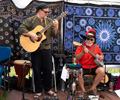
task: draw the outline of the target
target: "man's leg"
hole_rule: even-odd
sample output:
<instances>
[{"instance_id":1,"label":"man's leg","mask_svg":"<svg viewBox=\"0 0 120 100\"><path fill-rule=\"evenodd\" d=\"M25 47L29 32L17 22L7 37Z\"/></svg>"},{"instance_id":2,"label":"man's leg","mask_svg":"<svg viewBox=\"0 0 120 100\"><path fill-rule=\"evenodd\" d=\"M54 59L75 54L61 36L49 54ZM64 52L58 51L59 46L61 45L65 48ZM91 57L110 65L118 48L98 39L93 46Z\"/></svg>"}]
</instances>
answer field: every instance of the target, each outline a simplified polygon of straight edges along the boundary
<instances>
[{"instance_id":1,"label":"man's leg","mask_svg":"<svg viewBox=\"0 0 120 100\"><path fill-rule=\"evenodd\" d=\"M82 90L83 91L85 92L84 84L83 75L78 75L78 83Z\"/></svg>"},{"instance_id":2,"label":"man's leg","mask_svg":"<svg viewBox=\"0 0 120 100\"><path fill-rule=\"evenodd\" d=\"M53 96L57 96L58 95L51 90L52 88L52 57L51 50L44 50L43 54L44 52L43 60L44 58L43 64L44 62L43 71L44 75L43 73L43 79L44 89L47 95Z\"/></svg>"},{"instance_id":3,"label":"man's leg","mask_svg":"<svg viewBox=\"0 0 120 100\"><path fill-rule=\"evenodd\" d=\"M105 69L102 67L98 67L95 72L96 74L93 85L92 86L89 90L94 90L99 83L100 83L103 78L105 74Z\"/></svg>"},{"instance_id":4,"label":"man's leg","mask_svg":"<svg viewBox=\"0 0 120 100\"><path fill-rule=\"evenodd\" d=\"M31 56L32 62L31 60L34 74L34 79L35 89L35 93L33 97L35 99L39 99L39 98L42 94L43 85L42 84L41 77L41 73L40 75L42 67L41 64L42 64L41 61L42 63L41 51L37 52L39 53L35 53L35 52L31 54Z\"/></svg>"},{"instance_id":5,"label":"man's leg","mask_svg":"<svg viewBox=\"0 0 120 100\"><path fill-rule=\"evenodd\" d=\"M80 87L82 90L78 97L83 98L84 97L85 87L84 89L84 84L83 75L79 75L78 73L78 83Z\"/></svg>"}]
</instances>

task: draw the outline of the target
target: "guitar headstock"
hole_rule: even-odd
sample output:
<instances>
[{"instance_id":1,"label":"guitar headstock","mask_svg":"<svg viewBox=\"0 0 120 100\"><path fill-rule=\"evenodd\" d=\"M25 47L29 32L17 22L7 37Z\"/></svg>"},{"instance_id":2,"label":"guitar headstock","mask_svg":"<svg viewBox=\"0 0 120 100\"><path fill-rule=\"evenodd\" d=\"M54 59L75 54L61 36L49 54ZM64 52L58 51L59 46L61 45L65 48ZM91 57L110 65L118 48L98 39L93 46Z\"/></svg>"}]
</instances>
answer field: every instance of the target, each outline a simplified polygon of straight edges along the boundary
<instances>
[{"instance_id":1,"label":"guitar headstock","mask_svg":"<svg viewBox=\"0 0 120 100\"><path fill-rule=\"evenodd\" d=\"M83 45L75 41L73 41L73 45L76 46L80 46Z\"/></svg>"},{"instance_id":2,"label":"guitar headstock","mask_svg":"<svg viewBox=\"0 0 120 100\"><path fill-rule=\"evenodd\" d=\"M56 18L58 20L63 17L65 17L68 13L68 11L64 11L66 12L62 12L61 15Z\"/></svg>"},{"instance_id":3,"label":"guitar headstock","mask_svg":"<svg viewBox=\"0 0 120 100\"><path fill-rule=\"evenodd\" d=\"M60 16L63 17L65 17L68 13L68 11L64 11L66 12L62 12Z\"/></svg>"}]
</instances>

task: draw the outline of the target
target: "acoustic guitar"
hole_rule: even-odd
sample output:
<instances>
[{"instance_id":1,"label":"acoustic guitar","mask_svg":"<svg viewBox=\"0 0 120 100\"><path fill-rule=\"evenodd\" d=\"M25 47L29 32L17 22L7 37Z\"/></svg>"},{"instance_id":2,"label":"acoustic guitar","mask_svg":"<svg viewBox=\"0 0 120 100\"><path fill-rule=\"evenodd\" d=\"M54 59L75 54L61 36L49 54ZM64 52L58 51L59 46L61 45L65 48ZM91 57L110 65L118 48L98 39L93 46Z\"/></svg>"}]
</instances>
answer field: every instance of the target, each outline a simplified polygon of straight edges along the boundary
<instances>
[{"instance_id":1,"label":"acoustic guitar","mask_svg":"<svg viewBox=\"0 0 120 100\"><path fill-rule=\"evenodd\" d=\"M99 56L94 54L88 49L88 52L96 59L94 60L97 65L97 66L101 67L105 65L104 64L103 61L98 60L97 56ZM78 46L82 46L84 48L86 47L84 46L83 45L79 43L74 41L73 44L73 45Z\"/></svg>"},{"instance_id":2,"label":"acoustic guitar","mask_svg":"<svg viewBox=\"0 0 120 100\"><path fill-rule=\"evenodd\" d=\"M104 66L104 65L103 61L98 60L96 55L94 55L88 48L88 52L96 59L94 60L96 64L100 67ZM106 73L101 81L101 83L107 83L109 80L108 75ZM74 41L73 44L73 45L78 46L83 46L85 49L85 45L84 47L83 45L79 43Z\"/></svg>"},{"instance_id":3,"label":"acoustic guitar","mask_svg":"<svg viewBox=\"0 0 120 100\"><path fill-rule=\"evenodd\" d=\"M33 52L37 50L40 46L40 45L42 42L42 41L46 39L46 38L45 34L44 34L46 30L50 28L53 24L53 22L50 23L45 27L44 28L40 25L37 26L32 30L30 32L35 34L39 36L39 40L37 41L33 41L30 37L23 35L21 35L20 39L20 43L23 48L28 52ZM62 13L61 14L61 15L56 18L58 20L63 17L67 15L69 13L66 11Z\"/></svg>"},{"instance_id":4,"label":"acoustic guitar","mask_svg":"<svg viewBox=\"0 0 120 100\"><path fill-rule=\"evenodd\" d=\"M109 80L109 78L107 74L106 73L101 81L101 83L107 83Z\"/></svg>"}]
</instances>

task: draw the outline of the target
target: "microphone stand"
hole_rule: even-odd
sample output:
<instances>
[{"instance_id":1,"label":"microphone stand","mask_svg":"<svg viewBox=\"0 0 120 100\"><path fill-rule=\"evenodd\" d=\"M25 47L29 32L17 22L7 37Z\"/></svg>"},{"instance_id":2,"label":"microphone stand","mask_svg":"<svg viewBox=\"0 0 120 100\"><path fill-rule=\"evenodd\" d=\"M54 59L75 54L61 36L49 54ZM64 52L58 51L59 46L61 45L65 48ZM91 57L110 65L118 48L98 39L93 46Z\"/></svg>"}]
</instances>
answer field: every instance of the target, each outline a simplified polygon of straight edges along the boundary
<instances>
[{"instance_id":1,"label":"microphone stand","mask_svg":"<svg viewBox=\"0 0 120 100\"><path fill-rule=\"evenodd\" d=\"M23 70L23 90L22 94L23 98L20 100L28 100L30 99L25 99L24 96L24 68L25 68L27 63L25 62L24 61Z\"/></svg>"},{"instance_id":2,"label":"microphone stand","mask_svg":"<svg viewBox=\"0 0 120 100\"><path fill-rule=\"evenodd\" d=\"M76 93L75 95L76 89L76 72L73 72L73 77L71 85L72 89L71 93L72 95L72 100L76 100Z\"/></svg>"},{"instance_id":3,"label":"microphone stand","mask_svg":"<svg viewBox=\"0 0 120 100\"><path fill-rule=\"evenodd\" d=\"M104 87L106 87L105 81L106 79L105 80L106 77L104 75ZM105 64L105 75L106 73L106 62Z\"/></svg>"},{"instance_id":4,"label":"microphone stand","mask_svg":"<svg viewBox=\"0 0 120 100\"><path fill-rule=\"evenodd\" d=\"M72 100L75 100L73 99L77 97L75 96L76 94L75 95L76 90L75 92L76 88L76 78L77 77L73 76L73 80L72 87Z\"/></svg>"}]
</instances>

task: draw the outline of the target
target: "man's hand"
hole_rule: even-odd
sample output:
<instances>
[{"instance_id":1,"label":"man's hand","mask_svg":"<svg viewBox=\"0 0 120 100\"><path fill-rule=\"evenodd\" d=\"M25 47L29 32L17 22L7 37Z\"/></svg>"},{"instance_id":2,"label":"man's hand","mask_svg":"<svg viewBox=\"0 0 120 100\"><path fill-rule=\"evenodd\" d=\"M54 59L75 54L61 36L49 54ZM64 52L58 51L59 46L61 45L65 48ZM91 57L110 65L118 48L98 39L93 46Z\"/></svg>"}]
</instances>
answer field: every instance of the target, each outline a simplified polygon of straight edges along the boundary
<instances>
[{"instance_id":1,"label":"man's hand","mask_svg":"<svg viewBox=\"0 0 120 100\"><path fill-rule=\"evenodd\" d=\"M32 33L29 32L28 35L29 36L31 37L33 41L37 41L39 38L36 34Z\"/></svg>"},{"instance_id":2,"label":"man's hand","mask_svg":"<svg viewBox=\"0 0 120 100\"><path fill-rule=\"evenodd\" d=\"M98 57L98 61L99 59L100 61L104 59L104 56L103 55L99 55Z\"/></svg>"},{"instance_id":3,"label":"man's hand","mask_svg":"<svg viewBox=\"0 0 120 100\"><path fill-rule=\"evenodd\" d=\"M88 49L86 47L83 49L84 53L88 53Z\"/></svg>"},{"instance_id":4,"label":"man's hand","mask_svg":"<svg viewBox=\"0 0 120 100\"><path fill-rule=\"evenodd\" d=\"M58 26L58 20L54 19L53 22L53 24L55 27Z\"/></svg>"},{"instance_id":5,"label":"man's hand","mask_svg":"<svg viewBox=\"0 0 120 100\"><path fill-rule=\"evenodd\" d=\"M55 28L55 34L59 33L58 32L58 20L54 19L53 22L53 24Z\"/></svg>"},{"instance_id":6,"label":"man's hand","mask_svg":"<svg viewBox=\"0 0 120 100\"><path fill-rule=\"evenodd\" d=\"M78 54L76 54L76 60L80 60L85 53L88 53L88 49L85 47L84 47L82 52Z\"/></svg>"}]
</instances>

